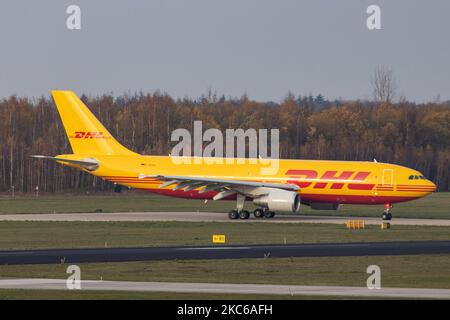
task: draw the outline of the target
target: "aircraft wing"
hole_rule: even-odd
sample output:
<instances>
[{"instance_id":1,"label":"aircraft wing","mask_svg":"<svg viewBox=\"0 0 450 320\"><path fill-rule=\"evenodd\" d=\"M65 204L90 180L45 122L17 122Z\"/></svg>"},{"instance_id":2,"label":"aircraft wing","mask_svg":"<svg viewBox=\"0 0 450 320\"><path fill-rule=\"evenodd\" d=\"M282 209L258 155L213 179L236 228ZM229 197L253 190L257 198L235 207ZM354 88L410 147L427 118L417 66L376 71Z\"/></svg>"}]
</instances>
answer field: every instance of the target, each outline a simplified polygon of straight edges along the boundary
<instances>
[{"instance_id":1,"label":"aircraft wing","mask_svg":"<svg viewBox=\"0 0 450 320\"><path fill-rule=\"evenodd\" d=\"M203 188L198 192L203 193L209 191L221 191L212 199L219 200L234 194L240 194L252 197L259 197L267 192L262 193L261 191L268 188L273 189L279 189L291 191L296 191L300 189L297 185L292 184L276 183L258 182L238 180L234 180L211 178L163 175L152 175L140 174L138 179L143 179L150 178L165 181L159 188L175 185L174 190L181 190L188 191L199 188ZM255 192L254 193L255 189L259 191Z\"/></svg>"}]
</instances>

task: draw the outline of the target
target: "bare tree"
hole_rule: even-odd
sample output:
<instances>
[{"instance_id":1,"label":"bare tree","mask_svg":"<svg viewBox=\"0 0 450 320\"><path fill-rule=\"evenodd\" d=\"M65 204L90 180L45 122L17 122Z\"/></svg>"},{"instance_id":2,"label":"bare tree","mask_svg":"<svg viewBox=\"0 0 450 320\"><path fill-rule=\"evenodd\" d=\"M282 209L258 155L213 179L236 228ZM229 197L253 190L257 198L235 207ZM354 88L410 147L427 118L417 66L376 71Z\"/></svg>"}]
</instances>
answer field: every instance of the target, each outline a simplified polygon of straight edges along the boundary
<instances>
[{"instance_id":1,"label":"bare tree","mask_svg":"<svg viewBox=\"0 0 450 320\"><path fill-rule=\"evenodd\" d=\"M371 80L372 90L373 88L373 94L375 101L380 102L385 102L390 103L394 99L398 86L396 81L393 75L393 70L384 66L378 66L375 70Z\"/></svg>"}]
</instances>

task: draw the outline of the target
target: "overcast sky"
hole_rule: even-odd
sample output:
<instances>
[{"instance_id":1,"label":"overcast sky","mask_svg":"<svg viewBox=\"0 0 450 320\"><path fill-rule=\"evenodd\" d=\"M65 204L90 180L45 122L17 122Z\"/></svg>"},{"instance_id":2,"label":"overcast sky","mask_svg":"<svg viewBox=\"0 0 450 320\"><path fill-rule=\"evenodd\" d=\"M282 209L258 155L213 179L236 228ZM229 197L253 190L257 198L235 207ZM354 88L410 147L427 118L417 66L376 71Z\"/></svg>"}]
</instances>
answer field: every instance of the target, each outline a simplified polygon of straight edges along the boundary
<instances>
[{"instance_id":1,"label":"overcast sky","mask_svg":"<svg viewBox=\"0 0 450 320\"><path fill-rule=\"evenodd\" d=\"M321 93L329 98L358 99L371 98L370 78L376 66L383 65L392 68L399 85L398 94L415 101L434 101L439 94L442 101L450 99L450 0L421 1L403 0L388 1L374 0L319 1L279 0L174 0L82 1L42 0L36 1L2 0L0 4L0 99L13 94L32 96L49 95L50 89L69 89L92 95L107 93L120 94L126 92L161 90L177 97L197 97L211 89L227 96L239 97L246 92L250 98L262 101L280 101L290 91L296 94ZM371 3L381 6L381 30L368 30L366 26L366 9ZM81 30L67 30L66 25L66 9L71 3L81 7Z\"/></svg>"}]
</instances>

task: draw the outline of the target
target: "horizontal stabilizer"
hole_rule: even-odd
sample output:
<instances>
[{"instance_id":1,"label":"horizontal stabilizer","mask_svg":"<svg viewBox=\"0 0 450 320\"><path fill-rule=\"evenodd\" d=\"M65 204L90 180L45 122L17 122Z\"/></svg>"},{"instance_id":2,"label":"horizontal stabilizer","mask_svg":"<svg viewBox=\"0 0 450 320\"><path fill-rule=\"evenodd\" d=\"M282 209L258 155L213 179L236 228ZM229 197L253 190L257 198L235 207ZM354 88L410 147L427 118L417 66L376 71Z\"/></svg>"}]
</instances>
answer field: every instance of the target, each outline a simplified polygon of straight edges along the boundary
<instances>
[{"instance_id":1,"label":"horizontal stabilizer","mask_svg":"<svg viewBox=\"0 0 450 320\"><path fill-rule=\"evenodd\" d=\"M49 156L39 155L31 155L30 157L39 159L43 159L61 162L63 162L76 165L86 169L90 171L93 171L99 168L99 161L93 158L87 158L79 160L68 159Z\"/></svg>"}]
</instances>

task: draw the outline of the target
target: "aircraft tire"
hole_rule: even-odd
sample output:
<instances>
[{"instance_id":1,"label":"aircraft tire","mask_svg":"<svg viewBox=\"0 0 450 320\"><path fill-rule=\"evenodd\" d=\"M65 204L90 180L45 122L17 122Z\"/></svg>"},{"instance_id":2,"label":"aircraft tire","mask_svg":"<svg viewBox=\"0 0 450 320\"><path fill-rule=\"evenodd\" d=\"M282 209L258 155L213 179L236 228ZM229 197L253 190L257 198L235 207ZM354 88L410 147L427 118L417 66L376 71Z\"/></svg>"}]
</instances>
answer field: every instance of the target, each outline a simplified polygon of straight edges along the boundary
<instances>
[{"instance_id":1,"label":"aircraft tire","mask_svg":"<svg viewBox=\"0 0 450 320\"><path fill-rule=\"evenodd\" d=\"M390 221L392 219L392 215L389 211L389 213L383 213L382 218L382 220L386 221Z\"/></svg>"},{"instance_id":2,"label":"aircraft tire","mask_svg":"<svg viewBox=\"0 0 450 320\"><path fill-rule=\"evenodd\" d=\"M250 213L249 212L245 210L241 210L239 214L239 218L242 219L249 219L250 215Z\"/></svg>"},{"instance_id":3,"label":"aircraft tire","mask_svg":"<svg viewBox=\"0 0 450 320\"><path fill-rule=\"evenodd\" d=\"M234 220L239 218L239 214L238 214L237 210L233 210L229 212L228 215L229 219L230 219Z\"/></svg>"},{"instance_id":4,"label":"aircraft tire","mask_svg":"<svg viewBox=\"0 0 450 320\"><path fill-rule=\"evenodd\" d=\"M263 209L257 208L259 209L255 209L253 215L254 213L254 217L257 218L262 218L264 217L264 213Z\"/></svg>"},{"instance_id":5,"label":"aircraft tire","mask_svg":"<svg viewBox=\"0 0 450 320\"><path fill-rule=\"evenodd\" d=\"M264 213L264 217L267 218L271 219L272 218L275 216L275 212L271 211L265 211Z\"/></svg>"}]
</instances>

